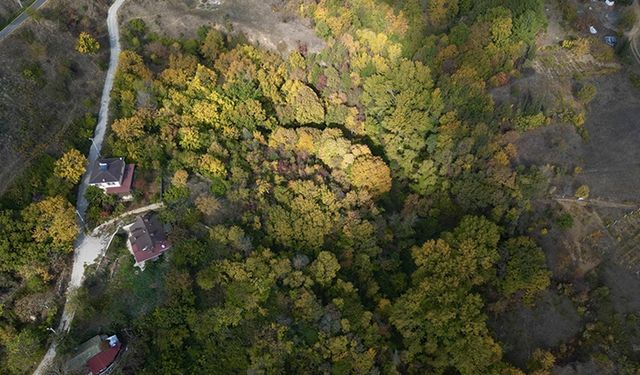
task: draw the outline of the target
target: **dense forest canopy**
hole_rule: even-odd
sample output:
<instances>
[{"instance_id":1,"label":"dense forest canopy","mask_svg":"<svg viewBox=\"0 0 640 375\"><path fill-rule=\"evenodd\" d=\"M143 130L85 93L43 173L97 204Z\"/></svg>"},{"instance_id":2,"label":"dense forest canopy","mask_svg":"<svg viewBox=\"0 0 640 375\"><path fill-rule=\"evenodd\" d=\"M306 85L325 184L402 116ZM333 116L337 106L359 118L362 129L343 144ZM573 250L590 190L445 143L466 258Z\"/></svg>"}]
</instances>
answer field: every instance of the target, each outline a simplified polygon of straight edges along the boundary
<instances>
[{"instance_id":1,"label":"dense forest canopy","mask_svg":"<svg viewBox=\"0 0 640 375\"><path fill-rule=\"evenodd\" d=\"M433 1L425 8L416 0L397 6L371 1L300 3L301 12L314 20L317 32L327 40L327 49L316 55L296 51L283 60L280 56L227 39L216 30L203 28L199 40L167 43L132 27L129 36L138 47L123 53L114 92L118 118L110 140L111 151L147 168L165 167L173 182L163 197L170 207L162 217L179 229L172 234L175 245L166 301L135 325L147 360L140 361L139 373L242 372L248 369L258 373L360 373L377 372L442 373L453 370L465 374L517 371L502 360L502 350L485 326L485 298L532 298L549 284L541 250L527 237L508 239L517 232L518 218L543 181L535 170L514 170L511 160L516 150L501 139L501 124L486 88L512 76L545 21L541 4ZM190 228L205 215L227 218L196 237ZM208 181L209 189L194 200L190 188L192 181ZM153 98L140 107L141 91ZM504 275L497 275L497 267L508 269Z\"/></svg>"},{"instance_id":2,"label":"dense forest canopy","mask_svg":"<svg viewBox=\"0 0 640 375\"><path fill-rule=\"evenodd\" d=\"M532 210L531 201L546 189L547 179L537 168L516 165L517 150L503 134L546 119L538 109L505 109L496 105L489 91L520 75L520 68L535 48L535 37L546 25L543 0L417 0L395 1L359 0L294 0L289 5L311 21L327 45L319 54L308 53L304 45L284 58L209 27L201 26L196 39L177 40L151 33L143 20L131 20L122 34L127 48L121 55L113 93L114 118L103 154L123 157L141 170L161 173L164 182L162 220L171 225L172 250L152 307L145 313L128 312L117 294L87 292L94 281L77 294L78 320L87 321L101 314L113 314L108 331L128 332L133 350L121 371L139 374L329 373L336 374L496 374L547 373L554 356L537 350L528 369L518 369L503 358L503 348L487 325L488 306L532 305L551 282L543 251L528 234L523 217ZM68 253L76 233L73 208L67 201L80 176L74 166L84 162L80 153L72 150L56 161L21 182L35 190L10 191L0 213L0 269L14 280L31 280L25 296L45 290L39 284L50 282L50 261ZM22 360L16 342L38 355L38 343L56 312L32 324L17 312L2 314L3 367L10 373L21 373L31 365ZM102 211L117 204L96 189L89 189L88 221L98 223ZM62 347L68 350L87 338L86 332L72 330ZM28 199L37 189L47 192L35 203ZM125 279L114 291L132 289Z\"/></svg>"}]
</instances>

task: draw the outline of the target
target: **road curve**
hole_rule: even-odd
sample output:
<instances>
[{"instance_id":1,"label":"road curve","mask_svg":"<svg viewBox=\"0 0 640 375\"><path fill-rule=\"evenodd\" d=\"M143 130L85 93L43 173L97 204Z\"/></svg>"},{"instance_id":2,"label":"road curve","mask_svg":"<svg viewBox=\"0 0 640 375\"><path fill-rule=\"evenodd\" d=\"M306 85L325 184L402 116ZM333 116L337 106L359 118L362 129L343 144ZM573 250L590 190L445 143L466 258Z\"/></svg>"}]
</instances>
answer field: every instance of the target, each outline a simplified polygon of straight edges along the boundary
<instances>
[{"instance_id":1,"label":"road curve","mask_svg":"<svg viewBox=\"0 0 640 375\"><path fill-rule=\"evenodd\" d=\"M29 17L26 9L17 17L13 21L0 31L0 41L1 41L10 35L14 31L20 27ZM48 0L37 0L27 8L27 9L36 10L40 9Z\"/></svg>"},{"instance_id":2,"label":"road curve","mask_svg":"<svg viewBox=\"0 0 640 375\"><path fill-rule=\"evenodd\" d=\"M81 220L83 223L88 203L84 195L88 187L91 167L97 159L104 140L108 120L111 91L116 73L121 49L120 45L118 21L118 11L125 0L116 0L111 6L108 11L107 23L110 43L110 61L102 93L98 123L94 132L93 145L90 149L87 170L79 187L76 207ZM75 241L74 259L71 277L66 291L67 301L71 293L81 285L84 277L85 265L94 263L108 246L114 234L97 237L86 235L83 230ZM73 307L66 302L58 328L57 334L68 331L75 311ZM56 343L55 338L33 375L41 375L56 356Z\"/></svg>"},{"instance_id":3,"label":"road curve","mask_svg":"<svg viewBox=\"0 0 640 375\"><path fill-rule=\"evenodd\" d=\"M102 93L98 122L94 132L93 143L89 153L89 166L93 165L99 156L105 134L108 121L109 112L109 108L114 79L117 71L118 62L121 49L117 14L119 9L125 0L116 0L109 9L108 13L107 22L110 45L110 58L109 65ZM89 167L81 183L78 194L77 209L79 214L83 220L85 215L88 204L84 196L90 179Z\"/></svg>"}]
</instances>

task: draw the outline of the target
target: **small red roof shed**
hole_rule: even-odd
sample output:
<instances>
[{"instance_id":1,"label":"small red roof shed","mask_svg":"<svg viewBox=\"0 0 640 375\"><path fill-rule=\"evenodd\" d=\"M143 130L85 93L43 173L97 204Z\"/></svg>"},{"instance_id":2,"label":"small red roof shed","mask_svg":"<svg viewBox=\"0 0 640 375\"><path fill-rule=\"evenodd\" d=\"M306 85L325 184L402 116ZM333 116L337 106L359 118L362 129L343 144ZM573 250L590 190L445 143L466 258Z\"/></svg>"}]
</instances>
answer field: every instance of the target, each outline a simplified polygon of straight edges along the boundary
<instances>
[{"instance_id":1,"label":"small red roof shed","mask_svg":"<svg viewBox=\"0 0 640 375\"><path fill-rule=\"evenodd\" d=\"M105 371L115 360L117 356L120 351L122 345L119 341L113 347L109 346L108 348L104 350L92 357L87 361L87 366L90 370L93 375L98 375Z\"/></svg>"}]
</instances>

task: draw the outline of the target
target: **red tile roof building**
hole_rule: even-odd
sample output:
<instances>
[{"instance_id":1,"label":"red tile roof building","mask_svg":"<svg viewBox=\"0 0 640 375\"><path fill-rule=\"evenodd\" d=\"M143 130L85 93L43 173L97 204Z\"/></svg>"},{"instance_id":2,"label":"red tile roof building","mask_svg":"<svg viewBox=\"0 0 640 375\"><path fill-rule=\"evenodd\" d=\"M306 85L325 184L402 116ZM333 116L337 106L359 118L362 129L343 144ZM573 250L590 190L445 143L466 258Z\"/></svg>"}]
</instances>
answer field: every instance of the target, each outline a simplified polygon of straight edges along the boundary
<instances>
[{"instance_id":1,"label":"red tile roof building","mask_svg":"<svg viewBox=\"0 0 640 375\"><path fill-rule=\"evenodd\" d=\"M98 375L107 373L114 363L121 351L123 346L116 335L108 337L105 335L97 335L92 338L77 348L75 356L67 361L65 368L68 373L82 373L86 374L88 369L92 375Z\"/></svg>"},{"instance_id":2,"label":"red tile roof building","mask_svg":"<svg viewBox=\"0 0 640 375\"><path fill-rule=\"evenodd\" d=\"M116 345L112 347L109 347L92 357L87 361L87 366L93 375L97 375L101 374L107 370L114 362L120 351L122 344L118 341Z\"/></svg>"},{"instance_id":3,"label":"red tile roof building","mask_svg":"<svg viewBox=\"0 0 640 375\"><path fill-rule=\"evenodd\" d=\"M125 168L124 173L121 184L121 186L117 187L109 187L104 191L108 194L113 194L124 195L130 193L133 180L133 177L135 168L135 164L128 164Z\"/></svg>"},{"instance_id":4,"label":"red tile roof building","mask_svg":"<svg viewBox=\"0 0 640 375\"><path fill-rule=\"evenodd\" d=\"M128 234L127 246L135 259L135 266L139 267L144 271L145 262L149 260L156 260L162 254L170 249L171 245L166 237L163 225L157 216L151 212L142 216L138 216L135 222L128 226L124 227Z\"/></svg>"}]
</instances>

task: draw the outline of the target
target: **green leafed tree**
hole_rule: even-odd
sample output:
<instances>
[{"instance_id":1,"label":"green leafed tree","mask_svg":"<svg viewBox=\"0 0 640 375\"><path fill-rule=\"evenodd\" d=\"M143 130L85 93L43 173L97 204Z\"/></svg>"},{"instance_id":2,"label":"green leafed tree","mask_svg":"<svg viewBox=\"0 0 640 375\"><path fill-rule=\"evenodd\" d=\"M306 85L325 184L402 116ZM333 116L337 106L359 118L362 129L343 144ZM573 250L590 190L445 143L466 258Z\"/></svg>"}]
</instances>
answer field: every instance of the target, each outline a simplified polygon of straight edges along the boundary
<instances>
[{"instance_id":1,"label":"green leafed tree","mask_svg":"<svg viewBox=\"0 0 640 375\"><path fill-rule=\"evenodd\" d=\"M412 287L394 303L390 319L402 336L407 352L407 359L410 367L431 373L441 374L454 367L462 375L490 372L491 368L500 365L502 352L498 343L493 340L486 326L482 297L473 292L472 288L487 282L498 255L496 248L499 237L499 227L483 218L467 216L453 232L444 234L440 240L433 240L413 249L412 254L417 268L412 277Z\"/></svg>"},{"instance_id":2,"label":"green leafed tree","mask_svg":"<svg viewBox=\"0 0 640 375\"><path fill-rule=\"evenodd\" d=\"M545 256L541 248L537 246L531 238L525 237L516 237L508 240L504 247L504 256L506 260L505 274L498 282L501 291L505 296L509 297L519 292L522 293L524 301L528 303L532 303L536 296L550 285L550 274L546 266Z\"/></svg>"},{"instance_id":3,"label":"green leafed tree","mask_svg":"<svg viewBox=\"0 0 640 375\"><path fill-rule=\"evenodd\" d=\"M321 251L315 261L311 265L311 272L314 278L320 285L325 286L329 285L332 282L340 268L338 261L333 253L326 251Z\"/></svg>"},{"instance_id":4,"label":"green leafed tree","mask_svg":"<svg viewBox=\"0 0 640 375\"><path fill-rule=\"evenodd\" d=\"M278 202L267 209L267 214L264 220L266 232L275 243L290 249L297 249L311 251L320 249L325 242L325 237L332 232L337 221L337 215L338 203L335 196L330 192L326 186L319 186L310 181L292 181L287 188L279 188L276 192L276 198Z\"/></svg>"},{"instance_id":5,"label":"green leafed tree","mask_svg":"<svg viewBox=\"0 0 640 375\"><path fill-rule=\"evenodd\" d=\"M219 31L215 29L210 29L207 33L205 37L200 46L200 53L211 63L216 60L218 56L224 49L224 39L223 35Z\"/></svg>"}]
</instances>

